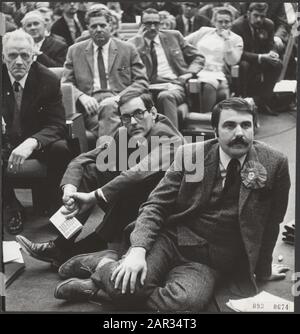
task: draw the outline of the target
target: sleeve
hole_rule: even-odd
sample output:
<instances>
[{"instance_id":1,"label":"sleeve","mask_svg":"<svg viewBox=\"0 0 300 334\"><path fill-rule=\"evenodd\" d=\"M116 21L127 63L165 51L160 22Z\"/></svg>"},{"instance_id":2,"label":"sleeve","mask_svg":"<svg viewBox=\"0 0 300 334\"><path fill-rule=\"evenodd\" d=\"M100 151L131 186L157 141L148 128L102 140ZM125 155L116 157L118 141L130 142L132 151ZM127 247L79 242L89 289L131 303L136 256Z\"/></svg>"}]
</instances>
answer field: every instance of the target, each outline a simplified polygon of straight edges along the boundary
<instances>
[{"instance_id":1,"label":"sleeve","mask_svg":"<svg viewBox=\"0 0 300 334\"><path fill-rule=\"evenodd\" d=\"M109 202L113 201L121 192L129 192L137 183L141 183L151 178L156 178L157 174L166 171L172 163L176 152L179 147L183 143L181 137L175 137L171 138L159 138L160 144L155 147L150 153L137 164L136 164L131 168L125 171L101 188L106 199ZM130 161L131 157L129 157L129 165Z\"/></svg>"},{"instance_id":2,"label":"sleeve","mask_svg":"<svg viewBox=\"0 0 300 334\"><path fill-rule=\"evenodd\" d=\"M232 66L236 64L240 61L243 51L243 41L241 37L237 35L231 38L229 38L226 42L225 40L225 44L224 53L225 51L224 57L225 61L228 65Z\"/></svg>"},{"instance_id":3,"label":"sleeve","mask_svg":"<svg viewBox=\"0 0 300 334\"><path fill-rule=\"evenodd\" d=\"M148 81L145 67L142 61L136 48L133 44L132 44L127 43L129 44L127 44L130 49L130 56L131 74L131 78L132 84L126 88L119 94L120 96L125 95L127 91L132 90L137 90L141 92L141 93L147 90L148 90L149 85Z\"/></svg>"},{"instance_id":4,"label":"sleeve","mask_svg":"<svg viewBox=\"0 0 300 334\"><path fill-rule=\"evenodd\" d=\"M164 177L150 195L147 201L141 207L134 229L130 235L131 247L142 247L149 251L155 241L158 234L165 222L172 212L177 199L178 194L183 178L182 164L182 147L177 150L175 159L173 163L167 171Z\"/></svg>"},{"instance_id":5,"label":"sleeve","mask_svg":"<svg viewBox=\"0 0 300 334\"><path fill-rule=\"evenodd\" d=\"M40 111L42 116L41 119L41 130L30 137L37 139L36 140L40 143L41 149L55 141L65 138L67 134L66 129L65 120L65 112L64 107L62 101L62 95L60 87L60 83L58 79L50 77L44 79L48 81L46 82L45 88L47 96L42 99L41 104Z\"/></svg>"}]
</instances>

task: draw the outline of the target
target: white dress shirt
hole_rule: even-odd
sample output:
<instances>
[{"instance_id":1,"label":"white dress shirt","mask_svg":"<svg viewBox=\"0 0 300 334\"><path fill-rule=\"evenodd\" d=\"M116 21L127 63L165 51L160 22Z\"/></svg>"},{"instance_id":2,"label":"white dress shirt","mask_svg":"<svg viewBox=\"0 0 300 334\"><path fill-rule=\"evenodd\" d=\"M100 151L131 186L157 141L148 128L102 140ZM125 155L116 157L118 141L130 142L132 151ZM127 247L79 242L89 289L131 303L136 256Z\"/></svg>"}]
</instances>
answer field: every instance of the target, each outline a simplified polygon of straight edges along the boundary
<instances>
[{"instance_id":1,"label":"white dress shirt","mask_svg":"<svg viewBox=\"0 0 300 334\"><path fill-rule=\"evenodd\" d=\"M187 19L183 14L182 17L184 25L184 36L185 36L190 33L189 30L189 19ZM192 23L192 29L194 25L194 20L195 16L194 16L190 19ZM191 32L193 32L192 30Z\"/></svg>"},{"instance_id":2,"label":"white dress shirt","mask_svg":"<svg viewBox=\"0 0 300 334\"><path fill-rule=\"evenodd\" d=\"M176 79L177 77L174 73L168 62L165 52L163 48L158 34L154 39L154 45L157 56L158 61L157 72L157 76L163 78L171 80ZM146 39L148 41L149 47L151 42L150 40L146 38Z\"/></svg>"}]
</instances>

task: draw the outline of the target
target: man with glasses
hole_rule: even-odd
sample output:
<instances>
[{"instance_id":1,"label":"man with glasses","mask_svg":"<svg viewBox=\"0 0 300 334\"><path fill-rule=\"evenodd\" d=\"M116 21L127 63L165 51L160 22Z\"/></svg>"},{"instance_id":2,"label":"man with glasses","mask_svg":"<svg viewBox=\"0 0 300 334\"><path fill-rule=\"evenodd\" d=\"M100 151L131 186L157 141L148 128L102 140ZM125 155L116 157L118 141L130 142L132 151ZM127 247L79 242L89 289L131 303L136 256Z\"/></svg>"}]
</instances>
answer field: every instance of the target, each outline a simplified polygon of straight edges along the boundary
<instances>
[{"instance_id":1,"label":"man with glasses","mask_svg":"<svg viewBox=\"0 0 300 334\"><path fill-rule=\"evenodd\" d=\"M22 236L18 236L17 240L26 252L35 258L56 265L60 264L73 255L100 250L106 247L106 241L117 241L121 232L125 226L136 218L139 206L146 200L149 194L162 177L173 160L176 149L183 143L183 138L166 117L157 113L150 95L146 94L141 95L135 91L130 91L121 97L119 104L119 116L124 126L119 129L113 139L110 137L95 149L89 152L81 154L70 163L61 182L63 193L62 201L65 208L64 212L68 218L75 216L84 224L97 203L106 213L102 222L94 233L81 241L75 242L79 232L67 241L63 236L59 236L56 240L43 243L34 243ZM144 153L139 155L139 151Z\"/></svg>"},{"instance_id":2,"label":"man with glasses","mask_svg":"<svg viewBox=\"0 0 300 334\"><path fill-rule=\"evenodd\" d=\"M139 33L129 40L137 49L146 68L148 77L152 84L161 83L169 83L168 88L160 92L157 97L158 111L168 117L174 125L178 128L178 123L177 106L183 103L186 99L185 86L186 81L203 68L204 62L204 57L199 53L195 47L186 42L180 32L173 30L160 30L160 25L161 21L158 11L152 8L143 11L141 20L142 24L142 34Z\"/></svg>"},{"instance_id":3,"label":"man with glasses","mask_svg":"<svg viewBox=\"0 0 300 334\"><path fill-rule=\"evenodd\" d=\"M211 24L210 19L205 16L201 15L198 14L198 10L199 10L197 2L186 2L181 5L182 7L182 15L178 15L176 18L176 29L180 31L184 37L185 36L186 36L193 32L197 31L199 29L204 26L209 26L210 28Z\"/></svg>"},{"instance_id":4,"label":"man with glasses","mask_svg":"<svg viewBox=\"0 0 300 334\"><path fill-rule=\"evenodd\" d=\"M21 171L29 158L34 158L47 163L50 189L49 202L55 205L58 197L59 183L67 165L72 158L67 146L66 138L65 115L59 81L54 74L45 67L37 62L33 62L34 52L34 40L30 35L20 29L15 31L5 34L3 38L3 65L2 69L3 81L3 90L2 113L6 126L5 132L7 143L6 156L3 156L4 162L4 190L3 194L4 210L4 222L9 232L15 234L20 232L22 228L22 208L15 195L14 190L7 173L16 174Z\"/></svg>"}]
</instances>

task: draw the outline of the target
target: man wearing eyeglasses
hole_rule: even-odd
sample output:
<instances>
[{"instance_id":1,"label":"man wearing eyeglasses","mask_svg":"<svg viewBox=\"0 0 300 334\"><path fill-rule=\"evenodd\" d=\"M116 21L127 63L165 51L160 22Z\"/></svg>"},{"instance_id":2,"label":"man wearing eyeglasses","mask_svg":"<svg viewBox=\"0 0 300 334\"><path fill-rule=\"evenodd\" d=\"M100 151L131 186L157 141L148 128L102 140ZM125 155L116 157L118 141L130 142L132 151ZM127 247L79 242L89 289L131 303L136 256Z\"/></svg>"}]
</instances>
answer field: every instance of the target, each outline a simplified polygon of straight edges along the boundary
<instances>
[{"instance_id":1,"label":"man wearing eyeglasses","mask_svg":"<svg viewBox=\"0 0 300 334\"><path fill-rule=\"evenodd\" d=\"M157 97L158 111L168 117L174 125L178 128L178 123L177 106L183 103L186 99L185 88L186 81L203 68L204 62L204 57L199 53L195 47L186 42L180 32L173 30L160 30L160 17L157 9L149 8L142 13L142 34L139 33L129 40L137 49L146 68L148 77L151 84L162 83L169 83L168 88L160 92Z\"/></svg>"},{"instance_id":2,"label":"man wearing eyeglasses","mask_svg":"<svg viewBox=\"0 0 300 334\"><path fill-rule=\"evenodd\" d=\"M69 218L76 216L82 223L86 222L97 203L106 213L101 224L96 231L81 241L75 242L79 232L67 241L63 236L59 236L56 240L42 243L34 243L22 236L18 236L17 240L26 252L33 257L42 261L49 262L57 266L73 255L98 251L106 247L106 242L118 240L124 227L136 218L139 206L146 200L149 194L160 180L173 160L176 149L183 143L183 138L166 117L157 113L150 95L137 92L132 90L121 97L119 104L119 116L124 126L119 129L112 141L110 137L95 149L89 152L81 154L70 163L62 179L64 213ZM138 152L145 152L139 156ZM97 217L98 222L102 217Z\"/></svg>"},{"instance_id":3,"label":"man wearing eyeglasses","mask_svg":"<svg viewBox=\"0 0 300 334\"><path fill-rule=\"evenodd\" d=\"M59 81L54 74L45 67L37 62L33 62L34 52L34 40L30 35L20 29L3 35L3 59L4 63L2 69L3 81L3 90L2 113L6 126L5 132L8 146L7 155L4 159L4 190L3 194L4 206L4 221L9 233L18 234L22 228L22 208L16 197L7 172L14 175L21 171L27 163L28 158L32 157L47 163L49 181L51 185L49 200L51 204L57 203L59 183L67 165L71 159L71 155L67 147L66 136L65 115Z\"/></svg>"}]
</instances>

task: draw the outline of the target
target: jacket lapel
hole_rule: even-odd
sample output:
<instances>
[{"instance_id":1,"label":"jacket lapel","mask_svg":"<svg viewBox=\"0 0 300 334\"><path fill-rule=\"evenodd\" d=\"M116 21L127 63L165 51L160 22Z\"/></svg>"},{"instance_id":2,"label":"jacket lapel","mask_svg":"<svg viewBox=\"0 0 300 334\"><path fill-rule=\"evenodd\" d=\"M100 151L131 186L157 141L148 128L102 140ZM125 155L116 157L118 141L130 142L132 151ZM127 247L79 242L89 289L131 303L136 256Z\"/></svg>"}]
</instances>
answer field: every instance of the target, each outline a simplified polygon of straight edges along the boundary
<instances>
[{"instance_id":1,"label":"jacket lapel","mask_svg":"<svg viewBox=\"0 0 300 334\"><path fill-rule=\"evenodd\" d=\"M109 47L109 51L108 68L108 74L109 74L111 70L115 60L116 56L118 52L118 49L116 43L114 39L112 39Z\"/></svg>"},{"instance_id":2,"label":"jacket lapel","mask_svg":"<svg viewBox=\"0 0 300 334\"><path fill-rule=\"evenodd\" d=\"M2 101L3 107L3 115L6 122L7 123L12 121L14 110L14 106L15 102L14 99L14 95L7 69L5 65L2 66L3 70L3 103Z\"/></svg>"},{"instance_id":3,"label":"jacket lapel","mask_svg":"<svg viewBox=\"0 0 300 334\"><path fill-rule=\"evenodd\" d=\"M242 211L248 199L251 192L251 189L244 186L242 182L241 184L239 200L239 216L241 216ZM244 168L247 162L250 161L254 161L259 162L256 151L253 145L252 146L248 154L246 160L245 158Z\"/></svg>"},{"instance_id":4,"label":"jacket lapel","mask_svg":"<svg viewBox=\"0 0 300 334\"><path fill-rule=\"evenodd\" d=\"M92 75L94 72L94 64L93 49L93 45L92 38L88 43L85 49L85 53L87 62L89 66Z\"/></svg>"},{"instance_id":5,"label":"jacket lapel","mask_svg":"<svg viewBox=\"0 0 300 334\"><path fill-rule=\"evenodd\" d=\"M205 156L204 165L204 175L202 183L202 189L199 201L196 205L198 207L199 204L202 205L207 202L210 197L217 174L219 163L219 146L216 142L211 149L207 148L204 148L210 152L206 155L205 153L207 152L204 152Z\"/></svg>"}]
</instances>

